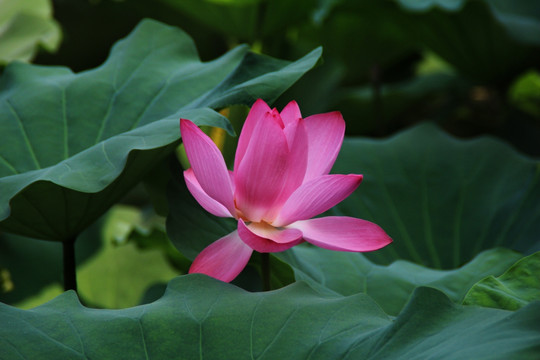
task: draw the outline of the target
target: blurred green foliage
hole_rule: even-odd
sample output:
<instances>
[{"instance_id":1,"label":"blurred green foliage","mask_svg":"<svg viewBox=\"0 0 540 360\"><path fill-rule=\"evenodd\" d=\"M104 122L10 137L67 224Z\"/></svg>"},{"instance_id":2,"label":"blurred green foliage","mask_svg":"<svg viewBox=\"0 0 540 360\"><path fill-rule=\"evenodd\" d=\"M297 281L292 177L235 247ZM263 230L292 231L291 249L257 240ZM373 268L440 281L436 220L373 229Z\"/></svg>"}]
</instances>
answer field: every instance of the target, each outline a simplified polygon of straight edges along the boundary
<instances>
[{"instance_id":1,"label":"blurred green foliage","mask_svg":"<svg viewBox=\"0 0 540 360\"><path fill-rule=\"evenodd\" d=\"M62 27L63 43L55 54L41 52L35 61L41 64L66 65L77 71L96 67L104 61L112 44L125 35L143 18L148 17L180 27L193 37L203 60L214 58L240 43L248 43L258 52L284 59L295 59L321 44L325 48L324 63L288 91L276 104L279 108L292 98L297 100L306 115L339 109L344 114L350 135L386 136L419 121L432 120L457 136L471 136L488 133L501 137L519 149L533 155L540 155L540 125L538 111L531 110L530 97L537 99L534 88L521 86L520 91L513 91L516 80L540 67L540 5L534 0L505 1L501 0L389 0L379 1L357 0L305 0L292 2L283 0L54 0L53 5L55 18ZM430 70L430 77L425 77L425 68Z\"/></svg>"},{"instance_id":2,"label":"blurred green foliage","mask_svg":"<svg viewBox=\"0 0 540 360\"><path fill-rule=\"evenodd\" d=\"M59 24L52 17L52 3L48 0L4 0L0 2L0 66L16 60L23 61L28 61L32 59L36 53L39 47L41 47L48 51L53 51L57 49L59 45L61 37L61 32Z\"/></svg>"}]
</instances>

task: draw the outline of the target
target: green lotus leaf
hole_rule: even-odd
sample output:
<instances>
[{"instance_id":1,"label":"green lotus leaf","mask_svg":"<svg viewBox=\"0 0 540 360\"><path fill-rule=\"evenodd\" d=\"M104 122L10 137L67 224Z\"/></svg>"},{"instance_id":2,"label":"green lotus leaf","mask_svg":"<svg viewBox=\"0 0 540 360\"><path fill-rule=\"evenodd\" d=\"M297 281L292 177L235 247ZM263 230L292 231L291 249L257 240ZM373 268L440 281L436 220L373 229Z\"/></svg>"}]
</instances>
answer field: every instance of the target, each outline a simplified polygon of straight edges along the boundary
<instances>
[{"instance_id":1,"label":"green lotus leaf","mask_svg":"<svg viewBox=\"0 0 540 360\"><path fill-rule=\"evenodd\" d=\"M431 124L422 124L385 140L373 140L358 138L346 139L333 169L334 173L358 173L364 175L363 183L350 197L332 209L329 214L359 217L379 224L395 241L384 249L366 254L370 259L381 264L388 264L395 260L405 259L434 268L452 269L461 266L483 250L498 247L504 247L530 254L540 248L538 237L540 230L540 209L537 205L540 198L540 165L538 161L521 155L502 142L487 137L470 140L461 140L451 137Z\"/></svg>"},{"instance_id":2,"label":"green lotus leaf","mask_svg":"<svg viewBox=\"0 0 540 360\"><path fill-rule=\"evenodd\" d=\"M60 241L71 239L103 213L134 185L162 158L173 150L180 138L178 120L182 116L197 123L232 129L226 119L213 110L237 103L250 104L259 97L271 102L316 63L321 53L320 48L293 63L251 53L246 46L239 46L214 61L201 62L191 39L181 30L145 19L127 38L115 44L107 61L98 68L76 74L63 67L46 67L15 63L7 67L0 81L0 131L3 136L0 148L0 229L31 237Z\"/></svg>"},{"instance_id":3,"label":"green lotus leaf","mask_svg":"<svg viewBox=\"0 0 540 360\"><path fill-rule=\"evenodd\" d=\"M293 267L296 280L306 281L312 286L322 292L330 292L345 295L352 295L358 293L366 293L376 301L387 314L398 315L415 289L421 286L428 286L442 291L454 302L461 303L467 292L476 282L489 275L498 275L503 273L509 266L522 257L520 254L506 249L493 249L482 252L470 262L459 268L451 270L435 270L403 260L396 261L387 266L378 265L373 263L360 253L355 253L331 251L308 246L298 246L288 251L276 254L276 256Z\"/></svg>"},{"instance_id":4,"label":"green lotus leaf","mask_svg":"<svg viewBox=\"0 0 540 360\"><path fill-rule=\"evenodd\" d=\"M483 279L473 286L466 295L463 303L467 305L476 305L511 310L515 310L520 308L531 302L540 300L540 251L520 260L499 277L490 276Z\"/></svg>"},{"instance_id":5,"label":"green lotus leaf","mask_svg":"<svg viewBox=\"0 0 540 360\"><path fill-rule=\"evenodd\" d=\"M172 280L162 298L153 303L123 310L96 310L82 306L73 292L68 292L45 304L32 310L20 310L0 303L0 323L10 325L0 327L0 342L4 359L33 358L47 359L70 358L118 358L141 359L149 358L270 359L296 359L423 358L454 359L467 358L522 359L540 355L539 340L540 303L534 303L514 313L502 310L455 305L441 293L433 289L421 288L416 291L402 313L394 320L385 315L373 300L363 293L347 297L322 295L303 283L296 283L279 290L261 293L251 293L202 275L191 275Z\"/></svg>"}]
</instances>

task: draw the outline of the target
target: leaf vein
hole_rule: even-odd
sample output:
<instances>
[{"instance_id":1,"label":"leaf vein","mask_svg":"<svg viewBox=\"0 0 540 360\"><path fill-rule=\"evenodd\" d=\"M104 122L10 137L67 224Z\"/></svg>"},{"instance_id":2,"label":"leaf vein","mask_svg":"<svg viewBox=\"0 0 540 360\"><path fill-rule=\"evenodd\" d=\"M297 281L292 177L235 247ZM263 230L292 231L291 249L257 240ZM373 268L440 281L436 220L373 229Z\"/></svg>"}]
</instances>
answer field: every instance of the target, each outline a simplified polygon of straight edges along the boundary
<instances>
[{"instance_id":1,"label":"leaf vein","mask_svg":"<svg viewBox=\"0 0 540 360\"><path fill-rule=\"evenodd\" d=\"M19 357L25 360L26 360L26 357L19 351L17 347L10 342L9 339L5 338L1 339L10 346L15 352Z\"/></svg>"},{"instance_id":2,"label":"leaf vein","mask_svg":"<svg viewBox=\"0 0 540 360\"><path fill-rule=\"evenodd\" d=\"M383 190L383 194L386 199L387 203L390 205L389 209L392 215L395 219L396 224L402 236L402 239L411 256L416 262L421 263L423 262L421 257L414 246L411 238L406 227L400 217L399 212L385 183L382 181L379 183ZM382 173L382 169L380 167L380 161L376 161L378 173L380 174L379 179L383 179Z\"/></svg>"},{"instance_id":3,"label":"leaf vein","mask_svg":"<svg viewBox=\"0 0 540 360\"><path fill-rule=\"evenodd\" d=\"M13 106L9 101L10 100L6 100L6 104L7 104L16 121L23 136L25 142L27 146L31 157L37 169L38 169L42 168L36 156L36 154L30 141L22 120Z\"/></svg>"},{"instance_id":4,"label":"leaf vein","mask_svg":"<svg viewBox=\"0 0 540 360\"><path fill-rule=\"evenodd\" d=\"M148 352L144 330L142 324L142 318L144 315L146 311L146 308L143 308L143 311L141 315L137 319L137 324L138 324L141 335L145 357L148 360L150 359Z\"/></svg>"},{"instance_id":5,"label":"leaf vein","mask_svg":"<svg viewBox=\"0 0 540 360\"><path fill-rule=\"evenodd\" d=\"M32 323L21 317L17 317L17 320L25 323L31 328L35 329L37 333L41 335L45 338L50 340L55 344L59 345L59 346L84 357L83 353L80 352L70 347L54 338L38 327L32 324Z\"/></svg>"},{"instance_id":6,"label":"leaf vein","mask_svg":"<svg viewBox=\"0 0 540 360\"><path fill-rule=\"evenodd\" d=\"M272 345L276 342L280 335L286 327L293 317L299 310L298 304L296 304L296 306L294 310L289 314L286 320L279 330L277 334L273 337L272 341L268 344L262 352L257 358L262 358L264 355Z\"/></svg>"},{"instance_id":7,"label":"leaf vein","mask_svg":"<svg viewBox=\"0 0 540 360\"><path fill-rule=\"evenodd\" d=\"M14 166L10 163L3 157L0 154L0 160L8 169L12 171L14 175L20 174L19 173Z\"/></svg>"},{"instance_id":8,"label":"leaf vein","mask_svg":"<svg viewBox=\"0 0 540 360\"><path fill-rule=\"evenodd\" d=\"M110 116L113 104L116 99L121 92L134 77L138 73L142 66L149 58L151 54L150 50L145 56L137 65L125 80L123 84L117 89L117 79L118 71L115 71L114 74L113 84L115 92L111 97L109 101L106 114L105 114L94 143L96 144L100 142L103 136L104 130L110 119ZM118 66L118 62L114 65Z\"/></svg>"}]
</instances>

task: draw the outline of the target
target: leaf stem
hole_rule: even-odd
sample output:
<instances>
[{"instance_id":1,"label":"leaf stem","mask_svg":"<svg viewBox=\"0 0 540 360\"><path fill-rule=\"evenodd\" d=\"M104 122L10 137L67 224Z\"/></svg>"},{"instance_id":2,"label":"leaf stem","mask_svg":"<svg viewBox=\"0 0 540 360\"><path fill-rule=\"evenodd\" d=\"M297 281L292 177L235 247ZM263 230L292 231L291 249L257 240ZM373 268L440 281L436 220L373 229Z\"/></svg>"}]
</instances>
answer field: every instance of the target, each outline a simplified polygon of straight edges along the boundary
<instances>
[{"instance_id":1,"label":"leaf stem","mask_svg":"<svg viewBox=\"0 0 540 360\"><path fill-rule=\"evenodd\" d=\"M76 268L75 255L75 243L76 237L74 237L62 242L63 246L63 264L64 286L64 291L73 290L77 292Z\"/></svg>"},{"instance_id":2,"label":"leaf stem","mask_svg":"<svg viewBox=\"0 0 540 360\"><path fill-rule=\"evenodd\" d=\"M270 264L269 253L261 253L261 261L262 275L263 287L263 291L267 291L271 290L270 281Z\"/></svg>"}]
</instances>

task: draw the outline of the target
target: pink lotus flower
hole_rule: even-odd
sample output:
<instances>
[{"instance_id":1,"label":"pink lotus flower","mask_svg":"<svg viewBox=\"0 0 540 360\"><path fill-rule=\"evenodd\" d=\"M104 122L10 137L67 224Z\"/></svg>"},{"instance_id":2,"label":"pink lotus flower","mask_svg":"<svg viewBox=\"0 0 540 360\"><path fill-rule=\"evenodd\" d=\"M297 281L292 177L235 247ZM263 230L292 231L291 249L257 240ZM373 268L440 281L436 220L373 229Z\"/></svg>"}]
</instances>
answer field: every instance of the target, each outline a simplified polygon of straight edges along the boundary
<instances>
[{"instance_id":1,"label":"pink lotus flower","mask_svg":"<svg viewBox=\"0 0 540 360\"><path fill-rule=\"evenodd\" d=\"M233 217L238 220L238 229L206 247L195 259L189 273L202 273L227 282L233 280L247 264L254 250L262 253L283 251L305 241L325 249L360 252L377 250L389 244L392 240L379 226L367 221L350 217L334 216L311 219L329 209L349 196L358 186L362 180L362 175L328 175L341 147L344 135L345 123L339 112L314 115L303 119L297 103L292 101L280 113L275 109L270 109L264 101L257 100L249 113L240 135L234 163L234 171L229 171L221 153L211 139L189 120L181 119L180 126L186 153L192 167L184 172L185 181L190 192L204 209L218 217Z\"/></svg>"}]
</instances>

